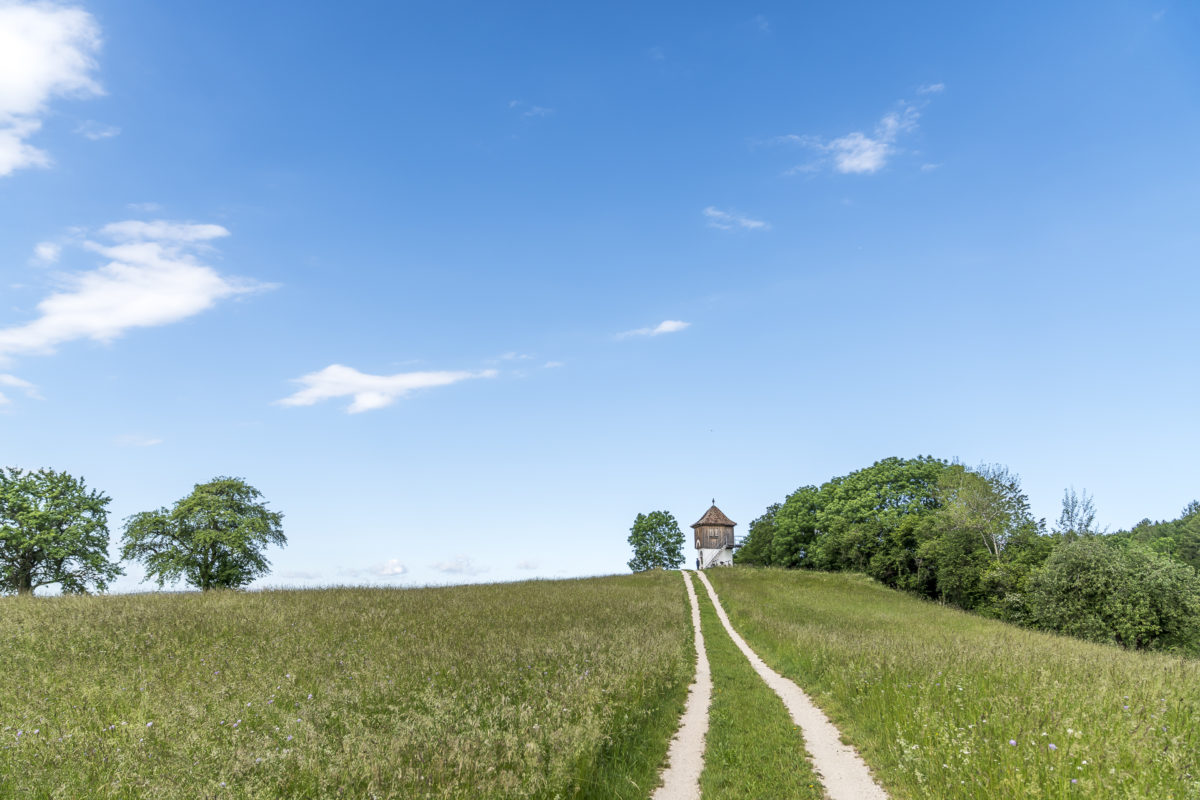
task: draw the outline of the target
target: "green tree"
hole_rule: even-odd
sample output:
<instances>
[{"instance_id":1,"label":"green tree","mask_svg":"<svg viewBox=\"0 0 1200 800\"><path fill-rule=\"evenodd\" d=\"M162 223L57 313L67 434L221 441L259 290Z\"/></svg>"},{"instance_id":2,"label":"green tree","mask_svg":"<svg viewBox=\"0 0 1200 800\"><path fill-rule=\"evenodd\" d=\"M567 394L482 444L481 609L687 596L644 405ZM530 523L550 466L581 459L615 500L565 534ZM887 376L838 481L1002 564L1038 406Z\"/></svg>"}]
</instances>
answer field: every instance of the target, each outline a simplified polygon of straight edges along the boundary
<instances>
[{"instance_id":1,"label":"green tree","mask_svg":"<svg viewBox=\"0 0 1200 800\"><path fill-rule=\"evenodd\" d=\"M778 502L768 507L764 513L749 524L747 535L742 547L736 552L734 557L735 563L763 566L771 565L771 553L772 543L777 530L776 516L781 507Z\"/></svg>"},{"instance_id":2,"label":"green tree","mask_svg":"<svg viewBox=\"0 0 1200 800\"><path fill-rule=\"evenodd\" d=\"M83 481L66 473L45 469L27 472L16 468L0 469L0 591L31 595L39 587L58 584L64 593L85 594L90 584L103 591L111 580L123 572L118 565L108 560L107 506L111 498L98 491L89 491Z\"/></svg>"},{"instance_id":3,"label":"green tree","mask_svg":"<svg viewBox=\"0 0 1200 800\"><path fill-rule=\"evenodd\" d=\"M647 514L638 514L632 526L628 541L633 548L634 556L628 563L629 568L635 572L653 569L675 568L681 565L684 559L683 554L684 536L675 518L667 511L654 511Z\"/></svg>"},{"instance_id":4,"label":"green tree","mask_svg":"<svg viewBox=\"0 0 1200 800\"><path fill-rule=\"evenodd\" d=\"M122 558L143 562L149 578L156 580L159 586L184 578L186 582L203 590L241 587L268 571L270 565L262 552L268 544L285 545L286 539L281 528L282 514L267 509L258 490L238 478L218 477L205 484L197 484L191 494L180 500L169 510L165 508L133 515L125 523Z\"/></svg>"},{"instance_id":5,"label":"green tree","mask_svg":"<svg viewBox=\"0 0 1200 800\"><path fill-rule=\"evenodd\" d=\"M1068 542L1080 537L1097 535L1100 531L1095 526L1096 511L1092 497L1084 490L1081 494L1077 495L1073 487L1065 490L1062 502L1062 510L1056 524L1054 532Z\"/></svg>"}]
</instances>

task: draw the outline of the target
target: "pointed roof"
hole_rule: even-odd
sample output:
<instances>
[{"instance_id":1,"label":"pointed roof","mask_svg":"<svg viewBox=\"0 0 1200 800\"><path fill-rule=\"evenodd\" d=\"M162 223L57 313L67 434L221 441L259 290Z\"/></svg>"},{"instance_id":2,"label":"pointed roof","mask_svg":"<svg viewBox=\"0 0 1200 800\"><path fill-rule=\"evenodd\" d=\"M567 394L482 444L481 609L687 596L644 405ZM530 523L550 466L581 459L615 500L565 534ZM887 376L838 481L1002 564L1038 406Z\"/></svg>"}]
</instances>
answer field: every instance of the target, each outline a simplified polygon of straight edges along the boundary
<instances>
[{"instance_id":1,"label":"pointed roof","mask_svg":"<svg viewBox=\"0 0 1200 800\"><path fill-rule=\"evenodd\" d=\"M694 528L706 525L735 526L737 523L729 519L714 503L698 521L690 526Z\"/></svg>"}]
</instances>

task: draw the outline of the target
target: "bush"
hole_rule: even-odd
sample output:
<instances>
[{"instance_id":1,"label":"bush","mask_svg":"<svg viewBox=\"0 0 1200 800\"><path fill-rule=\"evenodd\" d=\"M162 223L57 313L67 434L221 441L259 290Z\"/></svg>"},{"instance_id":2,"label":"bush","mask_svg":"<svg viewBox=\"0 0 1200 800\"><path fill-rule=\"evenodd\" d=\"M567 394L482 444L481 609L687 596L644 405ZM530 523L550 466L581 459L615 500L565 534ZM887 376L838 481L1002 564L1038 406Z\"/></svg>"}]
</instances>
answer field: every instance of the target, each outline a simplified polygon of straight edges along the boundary
<instances>
[{"instance_id":1,"label":"bush","mask_svg":"<svg viewBox=\"0 0 1200 800\"><path fill-rule=\"evenodd\" d=\"M1061 544L1030 578L1027 603L1030 622L1036 627L1095 641L1116 643L1129 648L1200 651L1200 579L1191 567L1136 545L1126 546L1091 537Z\"/></svg>"}]
</instances>

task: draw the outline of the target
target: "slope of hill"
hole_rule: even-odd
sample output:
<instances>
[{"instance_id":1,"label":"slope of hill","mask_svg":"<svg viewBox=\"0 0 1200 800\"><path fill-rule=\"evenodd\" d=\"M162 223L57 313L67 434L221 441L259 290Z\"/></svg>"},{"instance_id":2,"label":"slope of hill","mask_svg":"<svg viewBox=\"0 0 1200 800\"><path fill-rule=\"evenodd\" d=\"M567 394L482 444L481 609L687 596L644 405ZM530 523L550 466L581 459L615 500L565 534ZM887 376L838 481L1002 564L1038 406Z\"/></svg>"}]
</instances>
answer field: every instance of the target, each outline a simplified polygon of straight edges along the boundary
<instances>
[{"instance_id":1,"label":"slope of hill","mask_svg":"<svg viewBox=\"0 0 1200 800\"><path fill-rule=\"evenodd\" d=\"M1032 797L1143 798L1194 800L1200 793L1200 661L1157 654L1138 653L1015 627L917 599L855 574L737 568L709 573L736 628L768 663L808 691L866 758L894 799L947 798L1010 800Z\"/></svg>"},{"instance_id":2,"label":"slope of hill","mask_svg":"<svg viewBox=\"0 0 1200 800\"><path fill-rule=\"evenodd\" d=\"M174 798L401 797L647 797L677 722L694 664L687 603L679 574L660 572L626 577L432 589L353 589L26 599L0 598L0 797Z\"/></svg>"}]
</instances>

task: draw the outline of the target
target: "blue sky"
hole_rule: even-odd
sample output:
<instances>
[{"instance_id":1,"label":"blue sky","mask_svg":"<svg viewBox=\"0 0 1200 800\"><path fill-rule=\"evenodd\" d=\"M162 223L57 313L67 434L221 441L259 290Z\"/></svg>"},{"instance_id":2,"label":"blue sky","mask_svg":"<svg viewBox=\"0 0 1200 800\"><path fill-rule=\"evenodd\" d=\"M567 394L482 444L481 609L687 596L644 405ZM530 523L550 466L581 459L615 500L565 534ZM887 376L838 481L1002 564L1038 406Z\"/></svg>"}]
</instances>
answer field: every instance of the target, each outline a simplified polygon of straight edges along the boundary
<instances>
[{"instance_id":1,"label":"blue sky","mask_svg":"<svg viewBox=\"0 0 1200 800\"><path fill-rule=\"evenodd\" d=\"M415 584L623 572L635 514L666 508L686 527L715 499L741 527L792 490L897 454L1004 463L1021 475L1037 515L1054 519L1065 486L1093 492L1102 524L1115 528L1175 515L1200 492L1200 313L1199 10L1181 2L1078 2L980 6L960 3L725 4L205 3L101 2L55 5L0 1L0 424L5 464L68 470L111 495L114 544L125 515L171 503L214 475L244 476L284 515L289 547L270 553L276 570L262 585ZM132 565L117 589L140 588Z\"/></svg>"}]
</instances>

